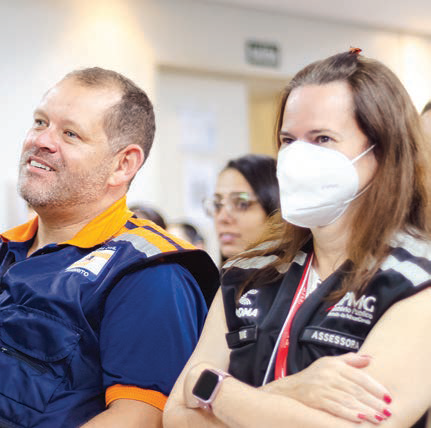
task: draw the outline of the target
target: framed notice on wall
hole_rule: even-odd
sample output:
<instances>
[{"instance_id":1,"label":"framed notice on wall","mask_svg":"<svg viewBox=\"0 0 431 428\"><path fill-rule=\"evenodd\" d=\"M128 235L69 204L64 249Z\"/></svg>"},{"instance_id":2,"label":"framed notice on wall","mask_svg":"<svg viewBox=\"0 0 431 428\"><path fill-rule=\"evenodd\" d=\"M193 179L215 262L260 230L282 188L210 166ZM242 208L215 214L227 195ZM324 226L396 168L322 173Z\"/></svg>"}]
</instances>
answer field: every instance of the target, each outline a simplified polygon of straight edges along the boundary
<instances>
[{"instance_id":1,"label":"framed notice on wall","mask_svg":"<svg viewBox=\"0 0 431 428\"><path fill-rule=\"evenodd\" d=\"M278 68L280 64L281 57L280 50L279 46L275 43L271 42L266 42L254 40L248 40L245 44L245 57L248 64L259 66L273 68Z\"/></svg>"}]
</instances>

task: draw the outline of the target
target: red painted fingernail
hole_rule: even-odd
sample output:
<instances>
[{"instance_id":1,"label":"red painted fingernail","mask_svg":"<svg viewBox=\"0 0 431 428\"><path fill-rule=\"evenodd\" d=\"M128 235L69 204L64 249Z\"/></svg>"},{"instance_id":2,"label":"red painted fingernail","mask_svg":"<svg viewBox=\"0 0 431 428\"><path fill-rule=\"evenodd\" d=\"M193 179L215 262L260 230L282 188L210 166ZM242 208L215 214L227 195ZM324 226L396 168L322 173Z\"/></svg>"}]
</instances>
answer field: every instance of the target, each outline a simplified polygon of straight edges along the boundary
<instances>
[{"instance_id":1,"label":"red painted fingernail","mask_svg":"<svg viewBox=\"0 0 431 428\"><path fill-rule=\"evenodd\" d=\"M360 412L357 416L359 419L366 420L367 418L365 414L361 413Z\"/></svg>"},{"instance_id":2,"label":"red painted fingernail","mask_svg":"<svg viewBox=\"0 0 431 428\"><path fill-rule=\"evenodd\" d=\"M375 415L375 419L379 421L383 421L385 418L383 415L377 414Z\"/></svg>"},{"instance_id":3,"label":"red painted fingernail","mask_svg":"<svg viewBox=\"0 0 431 428\"><path fill-rule=\"evenodd\" d=\"M392 402L392 398L387 394L385 394L383 398L386 403L389 404Z\"/></svg>"},{"instance_id":4,"label":"red painted fingernail","mask_svg":"<svg viewBox=\"0 0 431 428\"><path fill-rule=\"evenodd\" d=\"M393 414L387 409L384 409L383 414L388 417L389 417Z\"/></svg>"}]
</instances>

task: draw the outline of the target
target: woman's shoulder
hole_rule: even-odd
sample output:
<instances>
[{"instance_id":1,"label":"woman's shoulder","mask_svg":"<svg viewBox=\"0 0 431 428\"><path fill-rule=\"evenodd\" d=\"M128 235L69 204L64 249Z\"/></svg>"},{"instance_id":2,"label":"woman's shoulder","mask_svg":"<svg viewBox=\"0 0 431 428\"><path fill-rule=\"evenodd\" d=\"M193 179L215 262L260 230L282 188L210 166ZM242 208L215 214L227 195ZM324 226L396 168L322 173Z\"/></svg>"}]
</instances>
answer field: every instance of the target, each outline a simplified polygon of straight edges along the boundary
<instances>
[{"instance_id":1,"label":"woman's shoulder","mask_svg":"<svg viewBox=\"0 0 431 428\"><path fill-rule=\"evenodd\" d=\"M278 245L278 241L267 241L247 250L228 260L223 266L221 270L221 285L240 285L258 273L269 270L273 270L271 277L279 277L288 270L290 263L280 263L281 259L276 250Z\"/></svg>"},{"instance_id":2,"label":"woman's shoulder","mask_svg":"<svg viewBox=\"0 0 431 428\"><path fill-rule=\"evenodd\" d=\"M394 235L389 244L391 248L390 252L380 266L380 270L389 275L395 275L403 277L409 285L415 288L421 288L425 285L431 283L431 241L428 237L413 231L414 232L400 232Z\"/></svg>"},{"instance_id":3,"label":"woman's shoulder","mask_svg":"<svg viewBox=\"0 0 431 428\"><path fill-rule=\"evenodd\" d=\"M396 233L392 238L389 244L392 249L391 254L397 254L403 252L407 256L412 259L418 258L425 259L431 261L431 237L427 236L426 235L415 230L410 231L404 231Z\"/></svg>"}]
</instances>

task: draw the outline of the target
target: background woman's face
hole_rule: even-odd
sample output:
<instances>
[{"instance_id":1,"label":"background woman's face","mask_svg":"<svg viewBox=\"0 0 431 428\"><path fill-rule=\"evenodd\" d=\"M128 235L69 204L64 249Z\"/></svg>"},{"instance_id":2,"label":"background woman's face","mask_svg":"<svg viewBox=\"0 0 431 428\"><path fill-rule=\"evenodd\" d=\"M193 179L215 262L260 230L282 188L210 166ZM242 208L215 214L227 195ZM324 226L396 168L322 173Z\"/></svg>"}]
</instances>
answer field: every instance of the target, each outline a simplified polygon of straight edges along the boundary
<instances>
[{"instance_id":1,"label":"background woman's face","mask_svg":"<svg viewBox=\"0 0 431 428\"><path fill-rule=\"evenodd\" d=\"M232 196L243 193L247 193L253 200L256 200L256 196L251 186L240 172L234 169L226 169L220 173L217 181L215 195L222 203L221 209L214 216L216 230L221 252L224 257L230 257L239 253L246 249L247 246L259 239L263 232L265 222L267 217L265 211L259 202L252 202L246 209L239 211L226 207L226 203Z\"/></svg>"}]
</instances>

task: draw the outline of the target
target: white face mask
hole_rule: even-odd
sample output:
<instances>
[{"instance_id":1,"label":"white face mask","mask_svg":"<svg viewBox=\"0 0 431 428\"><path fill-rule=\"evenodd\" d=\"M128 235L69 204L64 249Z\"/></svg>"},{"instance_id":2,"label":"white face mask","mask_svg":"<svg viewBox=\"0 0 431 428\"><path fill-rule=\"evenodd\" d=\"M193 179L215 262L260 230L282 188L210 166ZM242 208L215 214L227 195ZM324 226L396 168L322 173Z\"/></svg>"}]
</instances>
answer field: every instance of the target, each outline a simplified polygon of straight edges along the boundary
<instances>
[{"instance_id":1,"label":"white face mask","mask_svg":"<svg viewBox=\"0 0 431 428\"><path fill-rule=\"evenodd\" d=\"M278 155L277 174L280 190L280 200L282 217L287 221L298 226L309 228L331 224L343 214L353 199L358 196L359 177L353 164L359 159L373 149L374 145L352 160L348 159L345 155L337 151L314 144L296 140L280 150Z\"/></svg>"}]
</instances>

